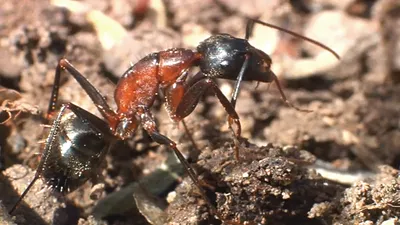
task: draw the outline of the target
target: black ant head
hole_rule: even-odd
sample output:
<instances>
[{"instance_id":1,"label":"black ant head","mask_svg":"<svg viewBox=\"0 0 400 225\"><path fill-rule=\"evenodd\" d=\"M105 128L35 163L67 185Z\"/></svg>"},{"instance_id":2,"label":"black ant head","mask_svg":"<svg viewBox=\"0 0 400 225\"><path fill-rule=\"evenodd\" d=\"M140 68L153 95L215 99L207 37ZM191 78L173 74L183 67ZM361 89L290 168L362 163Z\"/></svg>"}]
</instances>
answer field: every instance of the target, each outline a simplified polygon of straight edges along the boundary
<instances>
[{"instance_id":1,"label":"black ant head","mask_svg":"<svg viewBox=\"0 0 400 225\"><path fill-rule=\"evenodd\" d=\"M244 65L245 60L248 56L249 61L242 80L251 81L269 82L272 80L270 74L270 68L272 61L268 55L252 46L250 44L246 39L236 38L228 34L217 34L219 35L214 35L203 41L197 48L198 54L199 52L202 57L199 62L200 70L207 76L213 78L222 78L232 80L236 80L239 73Z\"/></svg>"},{"instance_id":2,"label":"black ant head","mask_svg":"<svg viewBox=\"0 0 400 225\"><path fill-rule=\"evenodd\" d=\"M250 49L250 57L249 64L246 70L243 80L264 82L268 83L273 81L275 77L275 75L271 70L272 61L269 55L262 51L253 47L253 48Z\"/></svg>"}]
</instances>

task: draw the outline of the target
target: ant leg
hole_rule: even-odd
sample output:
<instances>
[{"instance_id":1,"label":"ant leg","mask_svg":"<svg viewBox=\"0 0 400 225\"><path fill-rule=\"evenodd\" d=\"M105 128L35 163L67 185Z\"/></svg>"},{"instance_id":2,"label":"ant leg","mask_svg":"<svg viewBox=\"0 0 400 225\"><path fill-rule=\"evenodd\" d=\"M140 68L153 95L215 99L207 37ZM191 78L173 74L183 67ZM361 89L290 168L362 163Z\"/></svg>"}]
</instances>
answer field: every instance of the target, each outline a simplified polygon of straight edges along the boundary
<instances>
[{"instance_id":1,"label":"ant leg","mask_svg":"<svg viewBox=\"0 0 400 225\"><path fill-rule=\"evenodd\" d=\"M218 98L220 102L225 109L229 116L228 119L229 125L235 137L235 157L238 161L239 157L239 142L238 140L241 135L241 126L240 122L239 117L234 108L229 101L224 95L213 80L209 78L205 78L200 80L195 83L191 84L186 92L177 108L176 115L177 113L177 117L182 119L189 115L194 109L197 105L199 101L201 96L203 96L206 91L211 89ZM233 128L233 123L235 123L237 129L236 132Z\"/></svg>"},{"instance_id":2,"label":"ant leg","mask_svg":"<svg viewBox=\"0 0 400 225\"><path fill-rule=\"evenodd\" d=\"M211 202L200 185L200 183L194 170L190 165L182 154L177 147L175 142L174 142L167 137L159 133L156 127L155 122L150 112L146 109L142 108L138 114L140 117L142 126L151 137L154 141L162 145L167 145L171 149L172 149L179 160L183 165L190 178L197 188L202 197L210 207L213 213L216 214L217 212L216 208L211 204Z\"/></svg>"},{"instance_id":3,"label":"ant leg","mask_svg":"<svg viewBox=\"0 0 400 225\"><path fill-rule=\"evenodd\" d=\"M48 151L50 151L52 144L53 146L54 140L59 131L62 116L63 116L66 107L64 106L63 106L58 114L57 118L54 121L49 133L48 137L46 141L45 149L41 155L45 157ZM45 160L46 162L45 158L42 158L33 179L18 199L9 212L9 214L12 214L21 201L29 191L34 184L40 176L41 168L44 166Z\"/></svg>"},{"instance_id":4,"label":"ant leg","mask_svg":"<svg viewBox=\"0 0 400 225\"><path fill-rule=\"evenodd\" d=\"M165 107L171 119L177 122L179 122L179 119L177 119L176 114L176 109L180 102L183 96L186 91L186 87L185 82L188 74L184 73L171 85L166 89L165 89L164 93L166 101L165 102ZM185 132L189 139L195 149L195 150L199 151L200 150L194 140L192 134L189 130L184 120L180 120L180 121L183 125Z\"/></svg>"},{"instance_id":5,"label":"ant leg","mask_svg":"<svg viewBox=\"0 0 400 225\"><path fill-rule=\"evenodd\" d=\"M252 57L248 54L246 54L245 59L243 63L240 71L235 83L234 90L232 94L231 101L232 106L235 108L236 102L240 89L240 85L242 81L244 75L250 61L250 57ZM246 31L246 35L247 37L247 33Z\"/></svg>"},{"instance_id":6,"label":"ant leg","mask_svg":"<svg viewBox=\"0 0 400 225\"><path fill-rule=\"evenodd\" d=\"M14 204L13 206L9 212L10 216L13 213L19 204L28 192L39 177L37 173L36 173L33 179L29 184L27 188L26 188L22 194Z\"/></svg>"},{"instance_id":7,"label":"ant leg","mask_svg":"<svg viewBox=\"0 0 400 225\"><path fill-rule=\"evenodd\" d=\"M270 70L270 75L273 76L273 81L275 81L275 85L276 84L279 91L283 100L288 106L293 108L299 111L304 112L313 112L313 110L305 109L303 109L299 108L291 103L286 97L283 91L279 81L276 75L271 71Z\"/></svg>"},{"instance_id":8,"label":"ant leg","mask_svg":"<svg viewBox=\"0 0 400 225\"><path fill-rule=\"evenodd\" d=\"M61 59L58 64L56 70L51 99L48 110L48 114L52 114L55 110L56 104L58 97L59 86L60 81L61 71L64 70L68 71L80 85L85 91L89 96L98 109L101 114L108 120L113 120L116 116L114 111L110 107L107 103L105 99L97 89L66 59Z\"/></svg>"},{"instance_id":9,"label":"ant leg","mask_svg":"<svg viewBox=\"0 0 400 225\"><path fill-rule=\"evenodd\" d=\"M240 89L240 85L242 81L244 75L250 61L250 54L246 54L245 57L245 59L243 63L240 71L237 78L234 86L234 90L231 97L231 103L234 108L235 108L237 99ZM250 19L249 19L246 26L245 40L248 40L250 36L251 30L252 29L254 24L254 20Z\"/></svg>"},{"instance_id":10,"label":"ant leg","mask_svg":"<svg viewBox=\"0 0 400 225\"><path fill-rule=\"evenodd\" d=\"M171 85L165 91L165 97L166 99L165 104L169 115L175 122L181 121L181 118L185 118L183 117L178 117L177 114L177 109L178 107L181 103L184 96L187 91L187 89L197 82L206 78L208 78L201 72L196 73L194 76L187 80L186 81L187 76L187 72L181 76Z\"/></svg>"},{"instance_id":11,"label":"ant leg","mask_svg":"<svg viewBox=\"0 0 400 225\"><path fill-rule=\"evenodd\" d=\"M200 150L195 141L192 134L187 126L186 121L185 123L184 119L182 119L181 122L184 128L185 132L189 139L195 149L195 150L200 151Z\"/></svg>"}]
</instances>

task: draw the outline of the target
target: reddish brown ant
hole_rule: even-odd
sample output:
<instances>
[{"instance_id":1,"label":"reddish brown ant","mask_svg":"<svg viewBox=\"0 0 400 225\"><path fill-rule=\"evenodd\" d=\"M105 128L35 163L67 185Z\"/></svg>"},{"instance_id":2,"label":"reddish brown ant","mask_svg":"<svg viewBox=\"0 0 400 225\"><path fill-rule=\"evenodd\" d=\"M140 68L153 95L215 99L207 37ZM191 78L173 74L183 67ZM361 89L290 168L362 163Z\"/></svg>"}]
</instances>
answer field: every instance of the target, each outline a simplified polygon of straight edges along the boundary
<instances>
[{"instance_id":1,"label":"reddish brown ant","mask_svg":"<svg viewBox=\"0 0 400 225\"><path fill-rule=\"evenodd\" d=\"M49 115L54 111L58 93L61 70L67 70L86 92L103 116L105 121L97 117L72 103L64 104L52 126L39 167L33 180L10 211L10 214L40 176L51 182L56 182L52 185L61 192L74 189L86 181L103 158L106 151L115 139L123 140L131 137L141 124L154 141L160 144L166 145L173 150L202 196L207 202L215 214L216 208L211 204L199 183L195 172L178 149L175 143L167 137L159 133L150 110L154 102L158 90L162 91L165 97L166 107L170 117L177 122L181 121L193 111L202 95L208 90L212 91L217 97L229 115L228 121L237 141L240 136L241 128L239 118L234 108L242 80L265 82L269 83L275 81L282 96L286 103L290 104L283 93L276 76L270 69L272 61L268 55L248 43L250 28L254 22L275 28L305 39L330 51L336 56L334 52L327 47L317 42L297 34L258 20L250 20L246 28L246 35L245 39L236 38L227 34L214 35L202 42L197 48L197 52L182 48L175 48L150 54L131 66L123 75L116 86L114 97L117 108L116 112L112 109L97 89L71 64L65 59L60 60L56 70L51 101L49 107ZM220 78L236 80L235 90L232 96L231 102L225 97L212 78ZM200 66L200 72L188 79L188 70L195 66ZM72 111L72 119L68 120L64 113L67 108ZM59 168L53 168L49 166L50 159ZM235 148L235 158L239 158L238 148ZM85 165L81 161L84 157L89 164ZM66 137L71 138L69 142L65 141ZM236 130L232 129L235 123Z\"/></svg>"}]
</instances>

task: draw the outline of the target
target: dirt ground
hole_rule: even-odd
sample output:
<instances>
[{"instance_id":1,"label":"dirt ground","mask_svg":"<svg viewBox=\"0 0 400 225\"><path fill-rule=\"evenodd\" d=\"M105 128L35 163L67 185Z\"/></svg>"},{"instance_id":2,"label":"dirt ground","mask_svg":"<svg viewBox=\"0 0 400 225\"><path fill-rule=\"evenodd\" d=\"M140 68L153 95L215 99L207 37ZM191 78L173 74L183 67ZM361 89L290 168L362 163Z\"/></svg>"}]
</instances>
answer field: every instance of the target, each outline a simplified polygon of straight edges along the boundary
<instances>
[{"instance_id":1,"label":"dirt ground","mask_svg":"<svg viewBox=\"0 0 400 225\"><path fill-rule=\"evenodd\" d=\"M0 224L41 225L45 224L66 225L185 224L397 224L400 216L400 181L398 168L400 164L400 6L399 0L347 0L343 1L323 0L253 0L249 1L229 0L89 0L15 1L0 1L0 170ZM216 212L206 203L185 173L181 165L167 147L158 145L141 129L130 140L116 143L96 170L98 175L74 191L64 196L46 187L44 179L38 180L11 216L7 213L33 178L38 165L50 122L45 119L58 60L63 57L69 60L105 97L112 106L115 83L127 68L149 53L176 47L194 49L203 40L215 33L228 33L237 37L244 37L247 17L256 18L302 34L325 44L340 55L340 61L325 50L306 41L297 39L286 33L258 25L252 28L250 43L270 55L273 61L272 69L278 77L288 98L294 105L313 112L302 112L284 104L274 84L244 82L236 106L242 125L242 138L240 142L240 161L234 159L234 143L227 122L225 110L211 93L206 94L191 115L185 119L197 146L196 151L181 125L172 123L163 106L162 98L157 99L152 109L160 132L178 143L178 147L196 170L202 185ZM97 109L76 81L70 75L62 75L59 104L72 102L99 116ZM221 90L229 97L234 81L216 80Z\"/></svg>"}]
</instances>

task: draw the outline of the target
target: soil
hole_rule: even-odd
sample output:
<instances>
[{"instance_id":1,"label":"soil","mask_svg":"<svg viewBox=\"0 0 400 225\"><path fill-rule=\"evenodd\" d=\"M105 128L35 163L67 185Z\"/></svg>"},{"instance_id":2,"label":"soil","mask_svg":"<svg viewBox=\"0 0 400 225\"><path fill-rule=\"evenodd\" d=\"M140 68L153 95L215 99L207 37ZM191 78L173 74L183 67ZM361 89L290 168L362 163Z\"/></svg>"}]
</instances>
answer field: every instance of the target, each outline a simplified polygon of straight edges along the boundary
<instances>
[{"instance_id":1,"label":"soil","mask_svg":"<svg viewBox=\"0 0 400 225\"><path fill-rule=\"evenodd\" d=\"M344 1L314 0L290 1L284 0L262 1L192 0L188 1L168 0L87 0L76 2L65 0L47 1L0 1L0 115L0 224L107 225L144 224L397 224L400 216L400 182L398 170L400 162L400 38L400 5L397 0L352 0ZM115 144L98 168L93 168L97 175L69 194L63 195L50 188L39 178L11 216L8 212L34 177L51 122L45 119L57 64L62 57L69 60L105 97L112 107L115 84L128 67L149 53L174 47L195 48L204 38L217 33L228 33L237 37L244 37L247 16L259 18L320 41L338 53L342 59L337 60L326 50L281 32L260 26L253 26L250 42L271 56L273 63L272 69L278 77L290 102L299 108L312 110L312 112L302 112L284 103L274 85L243 82L236 107L242 126L242 136L239 149L240 159L235 160L233 136L228 127L225 110L212 93L206 94L191 115L185 119L196 145L196 149L182 126L172 122L164 108L162 98L157 99L152 110L161 133L173 140L195 169L212 206L208 205L168 148L157 144L141 129L129 140ZM58 107L63 103L72 102L100 117L96 107L72 76L62 75ZM220 89L229 97L232 90L233 81L217 80Z\"/></svg>"}]
</instances>

